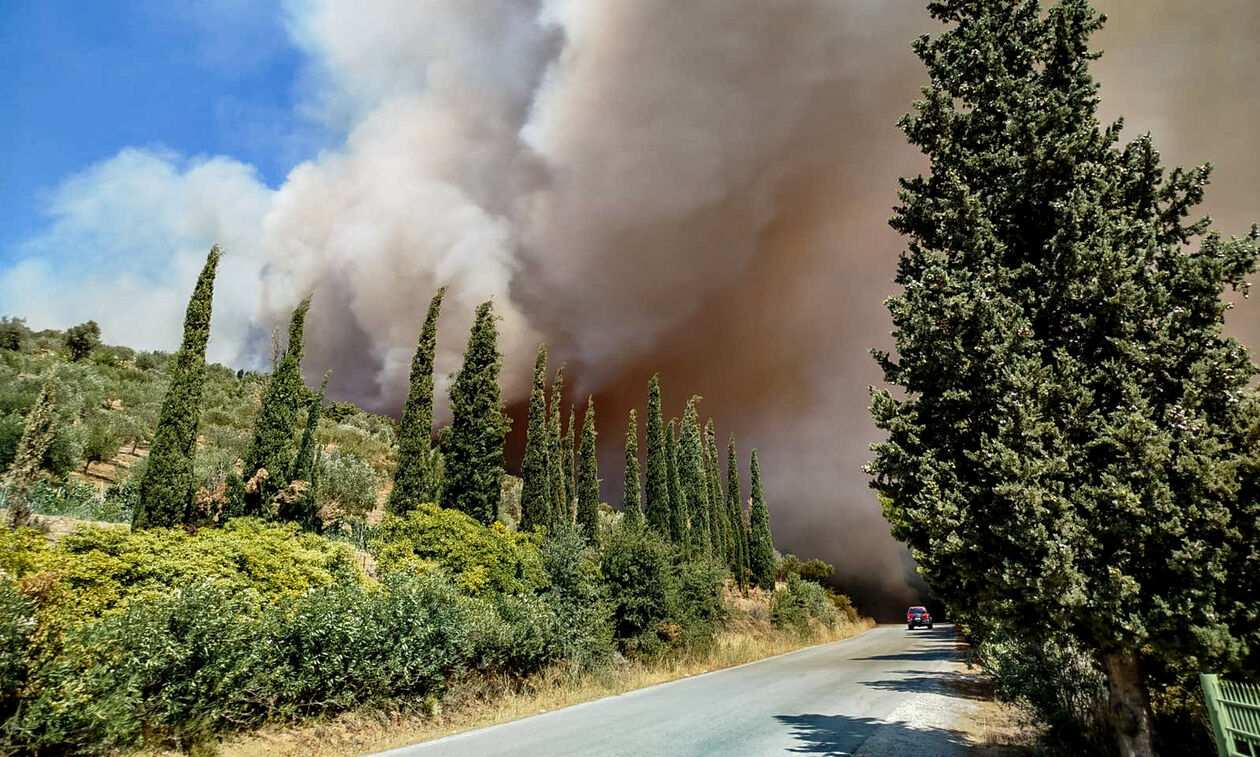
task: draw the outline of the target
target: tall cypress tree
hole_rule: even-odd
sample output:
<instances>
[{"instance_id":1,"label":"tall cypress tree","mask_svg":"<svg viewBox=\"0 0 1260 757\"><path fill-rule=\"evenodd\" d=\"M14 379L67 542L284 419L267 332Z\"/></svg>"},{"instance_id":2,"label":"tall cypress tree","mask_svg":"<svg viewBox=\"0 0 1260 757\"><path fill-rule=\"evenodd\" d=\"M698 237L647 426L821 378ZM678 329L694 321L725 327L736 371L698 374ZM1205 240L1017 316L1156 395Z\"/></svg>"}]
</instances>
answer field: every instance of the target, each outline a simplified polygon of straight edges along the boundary
<instances>
[{"instance_id":1,"label":"tall cypress tree","mask_svg":"<svg viewBox=\"0 0 1260 757\"><path fill-rule=\"evenodd\" d=\"M186 312L183 340L172 364L171 379L161 408L144 475L140 483L138 501L133 513L132 529L175 526L183 522L191 505L195 484L193 465L203 389L206 376L205 353L210 327L214 279L222 250L216 245L210 251L196 284Z\"/></svg>"},{"instance_id":2,"label":"tall cypress tree","mask_svg":"<svg viewBox=\"0 0 1260 757\"><path fill-rule=\"evenodd\" d=\"M321 383L320 392L309 406L306 423L292 468L288 477L290 481L303 481L307 486L301 497L290 503L282 504L278 514L278 520L298 523L304 530L319 531L318 508L315 495L316 475L315 469L318 462L317 447L315 436L320 418L327 385L332 371L326 372Z\"/></svg>"},{"instance_id":3,"label":"tall cypress tree","mask_svg":"<svg viewBox=\"0 0 1260 757\"><path fill-rule=\"evenodd\" d=\"M728 444L726 505L735 549L734 559L731 566L732 572L741 587L746 586L748 570L748 534L740 491L740 483L735 436L733 432L729 438Z\"/></svg>"},{"instance_id":4,"label":"tall cypress tree","mask_svg":"<svg viewBox=\"0 0 1260 757\"><path fill-rule=\"evenodd\" d=\"M677 545L685 547L689 544L689 519L685 498L682 492L679 470L679 446L676 441L675 429L678 425L677 418L670 420L666 433L666 447L667 481L671 506L670 519L670 538Z\"/></svg>"},{"instance_id":5,"label":"tall cypress tree","mask_svg":"<svg viewBox=\"0 0 1260 757\"><path fill-rule=\"evenodd\" d=\"M635 409L630 409L625 446L625 465L623 485L622 508L623 514L629 523L639 524L643 523L643 515L640 504L640 469L638 455L637 432L637 417Z\"/></svg>"},{"instance_id":6,"label":"tall cypress tree","mask_svg":"<svg viewBox=\"0 0 1260 757\"><path fill-rule=\"evenodd\" d=\"M397 464L393 485L385 508L391 513L402 514L419 504L436 502L438 492L433 469L432 432L434 405L434 369L437 329L445 287L440 287L432 299L419 336L410 371L410 385L400 426L397 454Z\"/></svg>"},{"instance_id":7,"label":"tall cypress tree","mask_svg":"<svg viewBox=\"0 0 1260 757\"><path fill-rule=\"evenodd\" d=\"M42 461L53 438L55 421L54 407L56 398L55 367L49 373L34 404L26 417L22 434L19 440L14 459L6 473L4 481L10 510L9 515L10 524L13 529L28 525L31 513L27 500L27 492L31 484L37 480Z\"/></svg>"},{"instance_id":8,"label":"tall cypress tree","mask_svg":"<svg viewBox=\"0 0 1260 757\"><path fill-rule=\"evenodd\" d=\"M246 515L264 515L273 494L287 484L287 475L292 466L298 411L304 389L300 366L303 350L303 339L305 319L310 303L309 295L294 310L290 322L286 349L267 384L255 425L254 436L244 455L244 469L246 480L253 478L262 470L268 471L266 477L257 481L254 490L246 497Z\"/></svg>"},{"instance_id":9,"label":"tall cypress tree","mask_svg":"<svg viewBox=\"0 0 1260 757\"><path fill-rule=\"evenodd\" d=\"M530 398L526 444L522 466L521 519L521 530L528 531L540 526L551 527L551 513L552 501L548 443L547 407L545 389L548 353L546 344L541 344L538 349L534 370L533 385Z\"/></svg>"},{"instance_id":10,"label":"tall cypress tree","mask_svg":"<svg viewBox=\"0 0 1260 757\"><path fill-rule=\"evenodd\" d=\"M575 407L571 404L569 417L562 449L567 508L566 514L571 523L576 523L576 498L575 437L576 433L575 424Z\"/></svg>"},{"instance_id":11,"label":"tall cypress tree","mask_svg":"<svg viewBox=\"0 0 1260 757\"><path fill-rule=\"evenodd\" d=\"M679 446L679 466L680 486L690 520L689 531L692 547L701 554L709 554L712 548L708 515L709 511L707 485L703 461L704 452L696 405L700 398L694 395L688 402L685 410Z\"/></svg>"},{"instance_id":12,"label":"tall cypress tree","mask_svg":"<svg viewBox=\"0 0 1260 757\"><path fill-rule=\"evenodd\" d=\"M757 451L753 449L751 459L751 472L752 504L750 512L749 557L749 569L752 582L756 585L768 590L774 588L776 567L775 560L775 552L767 508L761 484Z\"/></svg>"},{"instance_id":13,"label":"tall cypress tree","mask_svg":"<svg viewBox=\"0 0 1260 757\"><path fill-rule=\"evenodd\" d=\"M494 522L501 491L504 440L509 428L509 420L504 412L498 381L502 361L497 345L497 331L491 302L487 301L478 307L462 366L451 386L450 397L453 414L451 430L444 449L444 479L442 495L442 506L463 511L484 524Z\"/></svg>"},{"instance_id":14,"label":"tall cypress tree","mask_svg":"<svg viewBox=\"0 0 1260 757\"><path fill-rule=\"evenodd\" d=\"M596 441L595 412L593 397L588 397L588 404L585 414L580 451L580 463L578 468L577 491L578 508L577 521L580 529L589 539L594 540L598 534L599 502L599 484Z\"/></svg>"},{"instance_id":15,"label":"tall cypress tree","mask_svg":"<svg viewBox=\"0 0 1260 757\"><path fill-rule=\"evenodd\" d=\"M564 365L557 369L553 382L548 432L549 454L548 459L550 479L551 501L551 532L556 533L572 524L569 517L570 510L564 480L563 441L561 430L562 403L564 380Z\"/></svg>"},{"instance_id":16,"label":"tall cypress tree","mask_svg":"<svg viewBox=\"0 0 1260 757\"><path fill-rule=\"evenodd\" d=\"M1152 753L1149 676L1160 670L1238 665L1237 650L1255 645L1254 594L1249 628L1223 599L1243 581L1230 570L1231 555L1254 553L1255 503L1236 496L1239 457L1254 443L1242 433L1255 368L1245 348L1222 334L1225 289L1242 287L1256 267L1258 233L1226 241L1197 216L1211 167L1167 170L1149 134L1121 144L1122 124L1099 122L1099 88L1091 73L1091 38L1104 22L1085 0L1052 3L943 0L929 7L946 28L913 43L930 81L901 125L909 141L926 155L929 175L903 179L892 226L907 239L897 270L898 293L887 301L898 355L878 354L886 382L897 389L874 392L872 414L887 436L869 469L895 536L909 545L931 589L991 638L1074 647L1100 662L1109 684L1114 735L1120 755Z\"/></svg>"},{"instance_id":17,"label":"tall cypress tree","mask_svg":"<svg viewBox=\"0 0 1260 757\"><path fill-rule=\"evenodd\" d=\"M708 418L704 430L704 440L705 446L704 463L709 509L710 532L714 555L724 563L729 565L732 551L724 498L721 488L719 473L719 466L715 435L714 419Z\"/></svg>"},{"instance_id":18,"label":"tall cypress tree","mask_svg":"<svg viewBox=\"0 0 1260 757\"><path fill-rule=\"evenodd\" d=\"M671 507L668 477L668 465L666 457L666 443L662 420L661 393L658 375L653 375L649 381L646 427L647 461L644 510L647 524L664 537L670 534Z\"/></svg>"}]
</instances>

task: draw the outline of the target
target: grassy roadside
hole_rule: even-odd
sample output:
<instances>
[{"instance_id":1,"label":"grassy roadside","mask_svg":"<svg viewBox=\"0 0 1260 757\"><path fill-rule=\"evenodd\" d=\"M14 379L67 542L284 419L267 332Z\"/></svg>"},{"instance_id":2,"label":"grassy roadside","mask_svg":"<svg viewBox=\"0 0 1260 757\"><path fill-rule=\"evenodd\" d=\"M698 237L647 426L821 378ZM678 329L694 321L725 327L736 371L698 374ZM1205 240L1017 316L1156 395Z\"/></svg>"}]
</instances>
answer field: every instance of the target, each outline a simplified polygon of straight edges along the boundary
<instances>
[{"instance_id":1,"label":"grassy roadside","mask_svg":"<svg viewBox=\"0 0 1260 757\"><path fill-rule=\"evenodd\" d=\"M772 628L768 620L768 596L733 597L730 620L710 648L650 663L622 661L604 670L575 676L561 668L553 668L522 681L500 676L474 676L454 686L440 701L424 703L410 711L359 710L317 723L294 726L269 726L249 734L226 740L219 745L221 755L233 757L252 755L307 755L321 757L362 754L398 747L505 722L678 679L744 664L806 647L852 637L874 626L874 622L842 623L831 629L818 627L806 636Z\"/></svg>"}]
</instances>

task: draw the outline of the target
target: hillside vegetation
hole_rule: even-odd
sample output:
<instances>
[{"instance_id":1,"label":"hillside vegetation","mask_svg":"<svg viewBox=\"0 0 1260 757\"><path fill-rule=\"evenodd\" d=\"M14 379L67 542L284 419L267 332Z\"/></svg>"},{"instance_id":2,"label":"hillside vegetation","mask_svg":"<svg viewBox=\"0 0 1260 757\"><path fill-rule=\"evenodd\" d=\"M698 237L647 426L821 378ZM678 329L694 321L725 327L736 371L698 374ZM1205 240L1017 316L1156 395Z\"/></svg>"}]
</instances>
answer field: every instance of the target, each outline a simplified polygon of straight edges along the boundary
<instances>
[{"instance_id":1,"label":"hillside vegetation","mask_svg":"<svg viewBox=\"0 0 1260 757\"><path fill-rule=\"evenodd\" d=\"M545 690L564 701L686 673L692 666L732 664L799 645L855 633L865 626L847 599L822 586L831 566L777 558L754 450L750 499L740 497L734 437L729 440L727 485L723 487L712 420L701 427L694 397L681 424L660 419L659 380L649 386L647 496L637 476L626 477L620 511L599 501L593 403L588 403L580 438L572 408L564 428L562 375L552 381L551 402L532 403L526 467L518 479L501 467L506 422L498 392L497 337L488 305L479 310L464 364L451 389L454 424L433 434L431 354L441 291L421 332L402 424L308 389L299 374L307 300L298 306L271 375L249 373L203 363L217 250L211 253L189 306L183 347L173 356L99 344L95 323L60 332L30 332L18 319L0 321L0 420L6 529L0 533L0 743L11 753L111 753L141 749L201 750L262 725L295 727L312 718L380 711L408 713L418 733L444 703L463 702L461 723L501 719L519 697ZM536 371L535 398L547 388L545 346Z\"/></svg>"}]
</instances>

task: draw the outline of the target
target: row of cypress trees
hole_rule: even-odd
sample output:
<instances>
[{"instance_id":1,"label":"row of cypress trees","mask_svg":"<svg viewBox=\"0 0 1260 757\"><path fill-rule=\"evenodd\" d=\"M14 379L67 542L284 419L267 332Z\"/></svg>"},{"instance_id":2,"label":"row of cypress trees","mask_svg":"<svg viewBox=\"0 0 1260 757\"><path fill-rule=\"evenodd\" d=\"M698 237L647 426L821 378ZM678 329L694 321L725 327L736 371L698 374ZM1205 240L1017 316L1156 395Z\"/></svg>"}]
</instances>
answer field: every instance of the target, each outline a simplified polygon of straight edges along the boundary
<instances>
[{"instance_id":1,"label":"row of cypress trees","mask_svg":"<svg viewBox=\"0 0 1260 757\"><path fill-rule=\"evenodd\" d=\"M774 585L774 550L755 450L751 458L752 504L747 518L741 503L734 434L729 439L726 492L722 487L713 419L700 427L696 395L688 401L682 422L663 423L659 377L654 375L648 383L646 489L641 498L636 411L630 411L622 503L626 518L650 528L690 553L709 555L725 562L741 584ZM439 448L433 447L434 379L437 329L445 288L433 296L418 339L399 435L398 462L386 509L401 515L423 502L438 502L488 524L496 518L503 472L503 445L509 426L497 385L502 362L491 302L478 306L464 359L449 392L454 419ZM305 429L294 447L305 392L301 372L305 323L311 301L307 296L291 314L287 345L266 385L252 440L244 455L244 475L231 481L227 516L273 516L313 529L318 527L314 493L319 451L314 439L329 375L307 408ZM536 356L522 475L521 528L545 527L551 533L574 527L593 538L598 524L599 488L594 401L588 397L578 458L574 461L576 412L570 405L567 429L563 425L564 366L556 369L547 403L547 344L542 344ZM183 342L175 359L133 521L133 527L173 526L189 521L194 490L193 463L201 405L214 279L221 252L217 245L210 252L187 309Z\"/></svg>"},{"instance_id":2,"label":"row of cypress trees","mask_svg":"<svg viewBox=\"0 0 1260 757\"><path fill-rule=\"evenodd\" d=\"M757 451L753 450L750 464L752 492L750 513L745 515L740 494L739 473L734 433L729 436L727 455L727 484L722 485L714 421L710 417L701 430L697 405L701 398L695 395L688 400L681 425L676 418L663 423L659 377L655 375L649 380L646 426L647 462L642 493L640 487L637 411L630 412L626 438L626 454L622 501L623 513L633 522L640 522L689 553L709 555L725 563L742 587L750 583L767 588L774 587L775 557L768 513L761 484Z\"/></svg>"}]
</instances>

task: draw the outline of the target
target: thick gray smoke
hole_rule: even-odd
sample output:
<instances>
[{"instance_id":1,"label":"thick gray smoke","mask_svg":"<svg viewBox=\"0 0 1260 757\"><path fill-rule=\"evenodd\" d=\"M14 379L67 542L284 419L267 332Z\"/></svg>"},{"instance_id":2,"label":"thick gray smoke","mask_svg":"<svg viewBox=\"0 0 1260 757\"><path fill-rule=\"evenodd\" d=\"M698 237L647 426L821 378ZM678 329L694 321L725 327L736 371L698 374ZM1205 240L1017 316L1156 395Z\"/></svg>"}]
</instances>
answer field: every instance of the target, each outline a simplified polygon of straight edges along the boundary
<instances>
[{"instance_id":1,"label":"thick gray smoke","mask_svg":"<svg viewBox=\"0 0 1260 757\"><path fill-rule=\"evenodd\" d=\"M248 327L216 305L218 356L265 363L267 334L304 292L315 291L306 367L312 376L335 367L334 392L393 414L401 405L414 339L433 289L449 286L439 342L438 374L457 369L474 305L491 296L501 318L505 399L518 404L525 395L535 345L545 338L576 380L573 397L594 393L599 403L607 500L618 498L620 435L629 406L644 406L646 379L660 371L669 414L680 414L685 397L699 392L721 435L736 432L745 466L750 447L759 447L775 531L784 549L837 562L848 584L894 603L912 598L906 553L891 539L861 470L876 434L867 416L867 386L880 380L866 350L890 345L884 309L901 242L887 227L898 176L920 172L921 160L895 127L926 79L908 46L915 35L936 30L919 0L294 0L287 6L293 37L309 55L310 114L349 134L343 146L298 166L278 190L201 192L197 198L248 198L251 211L210 223L191 209L168 235L185 249L207 232L237 241L223 268L236 270L234 304L247 295L262 304ZM1112 21L1096 42L1108 52L1098 67L1106 114L1127 113L1130 133L1151 130L1171 163L1216 160L1221 166L1209 204L1226 232L1241 233L1259 212L1254 129L1260 110L1249 79L1260 66L1260 5L1251 0L1104 0ZM2 282L8 295L39 290L38 271ZM70 196L62 225L77 229L92 220ZM1233 327L1255 343L1255 311L1240 308ZM108 303L86 300L111 336ZM195 271L196 255L183 251L181 270Z\"/></svg>"}]
</instances>

